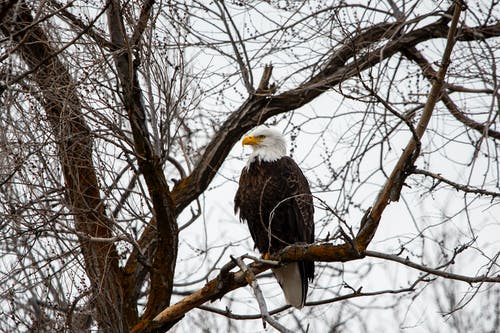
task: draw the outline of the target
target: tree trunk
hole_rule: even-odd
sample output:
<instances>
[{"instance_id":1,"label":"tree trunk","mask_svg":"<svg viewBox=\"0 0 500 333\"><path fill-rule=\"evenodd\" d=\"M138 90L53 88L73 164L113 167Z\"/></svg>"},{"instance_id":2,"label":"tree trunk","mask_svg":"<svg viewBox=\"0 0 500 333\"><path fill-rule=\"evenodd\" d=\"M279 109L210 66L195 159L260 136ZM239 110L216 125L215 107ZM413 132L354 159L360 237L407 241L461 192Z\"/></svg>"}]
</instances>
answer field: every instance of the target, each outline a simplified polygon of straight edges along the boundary
<instances>
[{"instance_id":1,"label":"tree trunk","mask_svg":"<svg viewBox=\"0 0 500 333\"><path fill-rule=\"evenodd\" d=\"M92 141L88 127L83 116L79 96L76 90L76 85L65 66L58 58L57 51L49 43L47 36L40 26L35 24L30 9L25 2L20 2L2 22L1 29L4 35L9 36L18 44L17 52L27 65L34 81L39 86L43 106L52 129L52 134L57 144L59 157L64 177L69 208L74 220L84 261L84 267L90 281L92 304L95 308L95 318L103 332L126 332L132 323L124 321L123 306L123 294L121 286L122 275L118 265L118 256L113 242L94 242L91 237L108 238L112 237L113 223L105 214L104 206L100 196L97 178L92 159ZM133 321L137 320L137 316L129 319Z\"/></svg>"}]
</instances>

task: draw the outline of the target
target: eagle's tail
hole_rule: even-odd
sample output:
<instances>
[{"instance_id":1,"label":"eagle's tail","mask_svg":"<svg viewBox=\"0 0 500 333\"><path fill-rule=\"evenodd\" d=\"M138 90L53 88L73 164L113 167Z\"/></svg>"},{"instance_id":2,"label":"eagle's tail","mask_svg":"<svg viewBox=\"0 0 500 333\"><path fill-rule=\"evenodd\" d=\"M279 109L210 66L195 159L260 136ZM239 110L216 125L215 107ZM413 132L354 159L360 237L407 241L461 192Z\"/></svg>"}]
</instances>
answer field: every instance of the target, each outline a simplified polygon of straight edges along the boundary
<instances>
[{"instance_id":1,"label":"eagle's tail","mask_svg":"<svg viewBox=\"0 0 500 333\"><path fill-rule=\"evenodd\" d=\"M289 304L296 308L300 309L304 306L306 299L308 287L308 282L305 271L304 262L292 262L281 267L272 269L272 270L284 293L285 298L288 304Z\"/></svg>"}]
</instances>

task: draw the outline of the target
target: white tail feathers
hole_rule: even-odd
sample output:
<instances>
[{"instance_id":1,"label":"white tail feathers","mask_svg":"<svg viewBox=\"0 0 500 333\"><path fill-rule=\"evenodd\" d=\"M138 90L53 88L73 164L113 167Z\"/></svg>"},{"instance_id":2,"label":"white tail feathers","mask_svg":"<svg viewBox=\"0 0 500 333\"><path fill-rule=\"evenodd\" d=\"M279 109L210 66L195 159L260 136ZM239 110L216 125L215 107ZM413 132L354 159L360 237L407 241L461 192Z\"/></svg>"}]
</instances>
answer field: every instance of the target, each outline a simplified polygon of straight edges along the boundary
<instances>
[{"instance_id":1,"label":"white tail feathers","mask_svg":"<svg viewBox=\"0 0 500 333\"><path fill-rule=\"evenodd\" d=\"M296 308L300 309L304 306L305 300L305 293L303 289L304 288L300 272L298 262L294 262L285 265L281 267L272 269L272 270L282 289L287 303L291 305Z\"/></svg>"}]
</instances>

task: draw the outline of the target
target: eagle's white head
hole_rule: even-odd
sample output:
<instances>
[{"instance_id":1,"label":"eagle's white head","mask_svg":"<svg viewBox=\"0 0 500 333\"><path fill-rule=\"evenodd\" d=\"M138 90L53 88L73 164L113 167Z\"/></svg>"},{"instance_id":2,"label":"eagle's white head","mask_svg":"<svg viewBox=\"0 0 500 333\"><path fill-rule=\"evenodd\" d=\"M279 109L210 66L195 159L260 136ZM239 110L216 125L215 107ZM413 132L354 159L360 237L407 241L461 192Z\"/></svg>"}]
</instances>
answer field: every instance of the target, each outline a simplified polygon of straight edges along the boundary
<instances>
[{"instance_id":1,"label":"eagle's white head","mask_svg":"<svg viewBox=\"0 0 500 333\"><path fill-rule=\"evenodd\" d=\"M277 160L286 155L286 142L284 137L281 132L273 128L260 126L249 135L243 138L242 145L250 145L253 149L246 166L249 167L251 163L255 161L272 162Z\"/></svg>"}]
</instances>

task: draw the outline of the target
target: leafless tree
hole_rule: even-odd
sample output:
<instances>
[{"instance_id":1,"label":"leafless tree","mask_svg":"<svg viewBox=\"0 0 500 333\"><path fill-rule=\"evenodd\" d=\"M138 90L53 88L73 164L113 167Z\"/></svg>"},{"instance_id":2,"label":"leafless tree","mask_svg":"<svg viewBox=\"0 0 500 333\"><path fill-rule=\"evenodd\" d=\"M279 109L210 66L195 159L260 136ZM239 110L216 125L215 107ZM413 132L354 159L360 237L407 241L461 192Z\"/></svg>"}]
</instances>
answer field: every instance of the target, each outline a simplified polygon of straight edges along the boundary
<instances>
[{"instance_id":1,"label":"leafless tree","mask_svg":"<svg viewBox=\"0 0 500 333\"><path fill-rule=\"evenodd\" d=\"M500 177L499 150L500 89L498 63L500 56L500 6L497 2L431 1L227 1L56 1L1 0L0 5L0 121L1 331L67 331L138 332L239 330L271 326L280 331L372 331L373 325L387 329L421 327L438 332L444 326L456 332L492 332L500 325L499 292ZM277 125L291 138L291 153L308 176L315 197L317 241L309 246L292 245L267 261L255 258L247 232L232 213L232 200L242 162L241 148L234 147L243 134L262 123ZM272 265L300 259L316 260L318 272L306 307L301 312L284 305L269 270Z\"/></svg>"}]
</instances>

